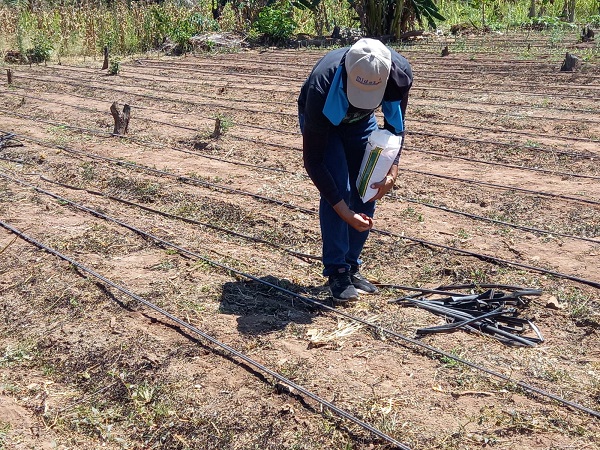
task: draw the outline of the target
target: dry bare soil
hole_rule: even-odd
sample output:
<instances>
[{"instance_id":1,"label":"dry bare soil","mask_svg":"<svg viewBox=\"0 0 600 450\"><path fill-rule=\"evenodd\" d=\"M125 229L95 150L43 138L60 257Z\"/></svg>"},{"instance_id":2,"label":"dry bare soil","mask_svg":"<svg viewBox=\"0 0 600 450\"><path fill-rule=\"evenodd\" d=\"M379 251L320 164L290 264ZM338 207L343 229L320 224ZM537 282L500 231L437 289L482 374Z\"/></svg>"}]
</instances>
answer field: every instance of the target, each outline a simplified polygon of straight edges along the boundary
<instances>
[{"instance_id":1,"label":"dry bare soil","mask_svg":"<svg viewBox=\"0 0 600 450\"><path fill-rule=\"evenodd\" d=\"M458 284L477 285L461 292L483 292L482 284L499 284L541 289L519 313L537 324L546 341L532 348L509 346L486 335L463 331L427 336L411 343L417 329L443 323L442 317L392 301L413 292L390 286L347 307L332 306L321 273L317 191L303 171L295 103L301 83L325 49L256 50L172 58L154 55L123 61L119 75L110 77L95 60L12 67L14 83L0 82L0 131L17 135L0 146L0 436L0 449L392 449L390 441L309 397L306 390L412 449L596 449L600 440L600 300L600 64L592 57L573 73L559 72L564 49L551 48L547 38L515 35L452 47L450 56L440 57L441 43L433 42L399 48L412 64L415 76L407 119L408 132L395 191L380 202L364 256L363 274L381 284L432 288ZM114 102L131 105L131 119L126 137L111 136L114 123L108 108ZM190 329L186 324L253 359L245 361ZM463 358L494 373L458 362L448 355ZM177 321L146 305L146 301L175 316ZM302 387L291 387L264 367ZM38 242L71 260L40 249ZM216 117L222 126L215 135Z\"/></svg>"}]
</instances>

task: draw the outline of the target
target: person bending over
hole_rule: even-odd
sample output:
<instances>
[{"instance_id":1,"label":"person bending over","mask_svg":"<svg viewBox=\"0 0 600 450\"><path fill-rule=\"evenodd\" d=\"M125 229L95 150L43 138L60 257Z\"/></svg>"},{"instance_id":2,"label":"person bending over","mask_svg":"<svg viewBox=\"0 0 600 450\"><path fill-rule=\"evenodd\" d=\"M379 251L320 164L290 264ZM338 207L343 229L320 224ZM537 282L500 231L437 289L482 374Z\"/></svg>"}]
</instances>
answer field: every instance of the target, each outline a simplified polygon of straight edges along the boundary
<instances>
[{"instance_id":1,"label":"person bending over","mask_svg":"<svg viewBox=\"0 0 600 450\"><path fill-rule=\"evenodd\" d=\"M361 253L372 226L376 202L391 190L397 177L400 151L385 178L371 185L378 193L366 202L361 200L355 184L369 136L378 126L374 111L381 105L384 118L384 128L397 135L404 135L404 118L413 77L410 64L404 57L378 40L364 38L350 47L332 50L319 60L303 84L298 100L299 122L303 137L303 158L306 171L320 193L319 214L322 242L323 275L329 277L329 286L334 301L343 302L358 299L360 293L375 293L378 289L359 273Z\"/></svg>"}]
</instances>

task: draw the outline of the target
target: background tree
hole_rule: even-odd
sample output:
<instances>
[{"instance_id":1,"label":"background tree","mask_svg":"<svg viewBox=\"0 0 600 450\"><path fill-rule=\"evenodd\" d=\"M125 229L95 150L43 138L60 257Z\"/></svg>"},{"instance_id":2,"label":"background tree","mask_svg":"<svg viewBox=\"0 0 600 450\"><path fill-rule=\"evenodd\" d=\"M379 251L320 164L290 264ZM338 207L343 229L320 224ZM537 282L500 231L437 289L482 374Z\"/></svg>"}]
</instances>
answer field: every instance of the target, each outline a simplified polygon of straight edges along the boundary
<instances>
[{"instance_id":1,"label":"background tree","mask_svg":"<svg viewBox=\"0 0 600 450\"><path fill-rule=\"evenodd\" d=\"M372 36L388 36L400 38L402 34L414 30L418 27L422 27L426 24L432 28L436 28L436 21L443 21L446 19L439 13L439 9L433 0L349 0L350 5L357 13L360 19L361 25L366 34Z\"/></svg>"},{"instance_id":2,"label":"background tree","mask_svg":"<svg viewBox=\"0 0 600 450\"><path fill-rule=\"evenodd\" d=\"M562 15L563 19L566 21L571 23L574 22L575 10L575 5L576 1L574 0L564 0Z\"/></svg>"}]
</instances>

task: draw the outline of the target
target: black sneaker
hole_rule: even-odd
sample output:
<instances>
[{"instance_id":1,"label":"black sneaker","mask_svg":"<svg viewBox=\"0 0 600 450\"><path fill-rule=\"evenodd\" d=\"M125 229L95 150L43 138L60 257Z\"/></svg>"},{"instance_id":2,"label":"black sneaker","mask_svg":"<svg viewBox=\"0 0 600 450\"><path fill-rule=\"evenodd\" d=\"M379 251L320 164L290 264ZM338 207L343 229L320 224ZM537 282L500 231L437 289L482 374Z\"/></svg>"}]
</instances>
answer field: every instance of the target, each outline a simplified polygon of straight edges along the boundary
<instances>
[{"instance_id":1,"label":"black sneaker","mask_svg":"<svg viewBox=\"0 0 600 450\"><path fill-rule=\"evenodd\" d=\"M375 286L362 276L357 268L351 268L350 274L352 285L356 288L357 292L365 294L374 294L378 292L377 286Z\"/></svg>"},{"instance_id":2,"label":"black sneaker","mask_svg":"<svg viewBox=\"0 0 600 450\"><path fill-rule=\"evenodd\" d=\"M329 286L334 302L348 302L354 300L358 300L359 295L351 280L349 271L346 270L329 276Z\"/></svg>"}]
</instances>

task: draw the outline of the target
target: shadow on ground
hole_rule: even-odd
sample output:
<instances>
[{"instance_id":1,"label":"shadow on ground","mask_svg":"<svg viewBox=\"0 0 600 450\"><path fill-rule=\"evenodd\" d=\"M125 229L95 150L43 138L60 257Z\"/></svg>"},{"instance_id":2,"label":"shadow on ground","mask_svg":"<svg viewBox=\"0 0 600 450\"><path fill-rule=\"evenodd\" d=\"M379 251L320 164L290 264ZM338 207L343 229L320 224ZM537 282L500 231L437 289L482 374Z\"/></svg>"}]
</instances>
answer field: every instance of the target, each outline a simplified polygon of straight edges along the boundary
<instances>
[{"instance_id":1,"label":"shadow on ground","mask_svg":"<svg viewBox=\"0 0 600 450\"><path fill-rule=\"evenodd\" d=\"M290 323L309 324L320 311L318 306L305 302L277 289L277 287L317 300L323 298L324 304L330 304L324 286L308 288L294 284L288 280L268 276L260 279L263 283L252 280L247 280L224 283L221 300L220 313L237 315L238 329L242 334L256 335L269 333L283 329Z\"/></svg>"}]
</instances>

